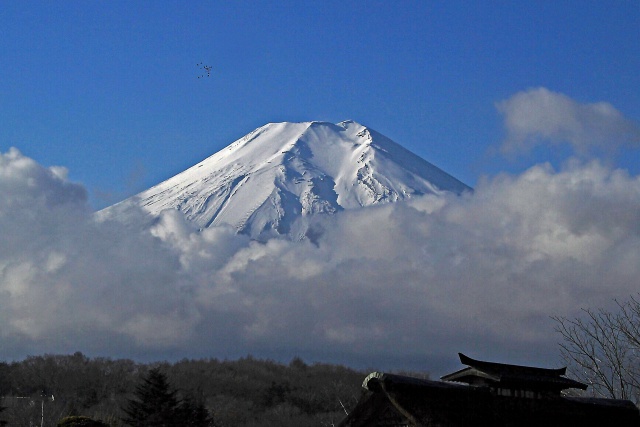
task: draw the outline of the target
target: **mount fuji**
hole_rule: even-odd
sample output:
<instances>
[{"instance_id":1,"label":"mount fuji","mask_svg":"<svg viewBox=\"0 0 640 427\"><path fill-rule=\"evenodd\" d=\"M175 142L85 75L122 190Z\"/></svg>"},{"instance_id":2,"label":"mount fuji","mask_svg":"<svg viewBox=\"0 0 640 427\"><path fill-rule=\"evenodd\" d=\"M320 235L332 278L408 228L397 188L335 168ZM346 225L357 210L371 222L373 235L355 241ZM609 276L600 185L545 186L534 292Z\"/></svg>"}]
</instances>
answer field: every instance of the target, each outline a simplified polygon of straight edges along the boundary
<instances>
[{"instance_id":1,"label":"mount fuji","mask_svg":"<svg viewBox=\"0 0 640 427\"><path fill-rule=\"evenodd\" d=\"M337 124L324 122L282 123L269 123L257 129L192 167L159 184L132 197L98 212L100 218L126 221L134 213L142 209L151 220L167 209L176 209L200 229L223 224L231 225L239 232L259 240L278 235L298 239L304 238L306 231L303 219L319 214L332 214L339 211L404 200L418 195L451 193L458 194L472 190L468 186L379 133L353 121L344 121Z\"/></svg>"}]
</instances>

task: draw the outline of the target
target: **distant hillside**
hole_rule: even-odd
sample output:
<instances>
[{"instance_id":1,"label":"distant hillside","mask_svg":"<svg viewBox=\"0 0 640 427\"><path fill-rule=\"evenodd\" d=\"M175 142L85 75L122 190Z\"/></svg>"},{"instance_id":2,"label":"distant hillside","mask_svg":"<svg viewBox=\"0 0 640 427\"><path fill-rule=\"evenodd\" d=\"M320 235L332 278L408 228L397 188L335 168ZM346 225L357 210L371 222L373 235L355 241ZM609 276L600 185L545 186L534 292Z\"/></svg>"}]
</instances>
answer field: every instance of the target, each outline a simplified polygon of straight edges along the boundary
<instances>
[{"instance_id":1,"label":"distant hillside","mask_svg":"<svg viewBox=\"0 0 640 427\"><path fill-rule=\"evenodd\" d=\"M150 368L159 366L168 377L171 384L182 395L189 394L202 401L214 415L216 427L313 426L329 426L340 421L355 404L361 393L361 384L367 373L336 365L322 364L307 364L297 357L287 365L249 357L234 361L204 360L185 360L175 363L140 364L129 360L114 360L102 358L90 359L79 353L70 356L50 355L30 357L20 362L0 363L0 392L4 397L3 404L6 408L0 415L0 420L8 420L10 426L40 425L41 411L44 407L45 426L55 427L57 420L70 415L83 415L106 422L114 427L123 425L120 420L123 415L121 408Z\"/></svg>"}]
</instances>

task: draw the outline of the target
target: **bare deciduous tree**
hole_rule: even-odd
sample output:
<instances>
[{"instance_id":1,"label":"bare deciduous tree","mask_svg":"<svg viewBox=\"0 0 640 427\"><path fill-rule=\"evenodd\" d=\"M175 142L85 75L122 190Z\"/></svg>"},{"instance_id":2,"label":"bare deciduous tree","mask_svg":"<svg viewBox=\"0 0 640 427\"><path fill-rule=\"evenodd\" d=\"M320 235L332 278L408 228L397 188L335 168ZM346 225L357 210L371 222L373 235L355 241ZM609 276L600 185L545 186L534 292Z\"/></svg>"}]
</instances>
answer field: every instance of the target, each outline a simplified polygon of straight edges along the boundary
<instances>
[{"instance_id":1,"label":"bare deciduous tree","mask_svg":"<svg viewBox=\"0 0 640 427\"><path fill-rule=\"evenodd\" d=\"M563 338L564 342L560 343L561 353L567 364L569 370L575 378L589 385L592 393L597 396L620 399L628 399L640 404L640 299L632 296L628 301L622 302L616 301L619 308L615 311L584 309L585 317L572 319L564 317L552 317L557 323L556 330Z\"/></svg>"}]
</instances>

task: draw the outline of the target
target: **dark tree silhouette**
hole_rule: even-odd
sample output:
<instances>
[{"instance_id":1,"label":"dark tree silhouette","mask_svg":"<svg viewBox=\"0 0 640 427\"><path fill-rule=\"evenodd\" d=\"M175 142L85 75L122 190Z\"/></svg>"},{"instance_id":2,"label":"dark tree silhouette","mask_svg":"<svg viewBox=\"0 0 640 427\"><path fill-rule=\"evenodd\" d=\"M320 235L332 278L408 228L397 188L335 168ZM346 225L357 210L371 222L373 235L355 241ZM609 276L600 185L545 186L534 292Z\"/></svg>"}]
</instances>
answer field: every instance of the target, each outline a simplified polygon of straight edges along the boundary
<instances>
[{"instance_id":1,"label":"dark tree silhouette","mask_svg":"<svg viewBox=\"0 0 640 427\"><path fill-rule=\"evenodd\" d=\"M166 375L161 372L159 368L154 368L149 371L147 376L143 379L143 383L137 386L134 393L135 397L127 402L127 406L123 409L126 415L123 421L127 424L134 427L175 427L182 425L179 416L179 409L180 405L176 395L176 391L172 390L167 379Z\"/></svg>"},{"instance_id":2,"label":"dark tree silhouette","mask_svg":"<svg viewBox=\"0 0 640 427\"><path fill-rule=\"evenodd\" d=\"M618 302L618 311L596 310L583 310L585 315L581 318L570 319L563 317L552 317L557 322L556 330L562 337L564 342L560 344L562 354L572 373L577 379L590 385L593 394L609 398L628 399L640 404L640 299L632 296L628 301Z\"/></svg>"},{"instance_id":3,"label":"dark tree silhouette","mask_svg":"<svg viewBox=\"0 0 640 427\"><path fill-rule=\"evenodd\" d=\"M186 427L214 427L214 422L213 418L201 400L196 400L193 396L189 394L182 400L178 409L179 417L182 421L182 425Z\"/></svg>"},{"instance_id":4,"label":"dark tree silhouette","mask_svg":"<svg viewBox=\"0 0 640 427\"><path fill-rule=\"evenodd\" d=\"M147 376L143 379L143 383L137 386L134 394L135 398L128 401L127 406L123 409L127 416L123 421L132 427L213 427L213 419L202 401L197 401L191 394L187 394L183 400L177 399L177 393L170 385L165 374L161 372L158 367L150 370Z\"/></svg>"}]
</instances>

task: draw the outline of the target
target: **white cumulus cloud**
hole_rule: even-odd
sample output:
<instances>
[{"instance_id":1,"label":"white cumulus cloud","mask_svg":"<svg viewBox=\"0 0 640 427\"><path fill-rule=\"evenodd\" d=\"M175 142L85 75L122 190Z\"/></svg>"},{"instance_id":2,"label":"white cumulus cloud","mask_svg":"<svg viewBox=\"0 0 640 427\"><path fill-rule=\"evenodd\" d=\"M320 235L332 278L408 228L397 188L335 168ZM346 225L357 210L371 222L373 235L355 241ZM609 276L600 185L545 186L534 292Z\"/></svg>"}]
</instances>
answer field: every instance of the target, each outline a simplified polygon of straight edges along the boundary
<instances>
[{"instance_id":1,"label":"white cumulus cloud","mask_svg":"<svg viewBox=\"0 0 640 427\"><path fill-rule=\"evenodd\" d=\"M563 94L541 87L517 93L511 97L496 104L498 111L503 115L507 135L502 146L503 153L520 153L528 151L537 145L569 143L578 153L586 154L596 150L606 153L611 152L622 146L640 144L640 126L626 117L608 102L580 103Z\"/></svg>"},{"instance_id":2,"label":"white cumulus cloud","mask_svg":"<svg viewBox=\"0 0 640 427\"><path fill-rule=\"evenodd\" d=\"M342 212L334 216L316 218L314 226L325 231L316 243L274 239L259 244L225 227L194 231L176 211L166 211L150 229L138 229L115 222L95 220L87 206L84 188L13 150L0 156L0 336L3 340L0 357L20 357L26 354L83 351L87 354L161 359L167 357L235 357L250 354L287 360L298 354L306 359L341 362L364 366L424 368L442 373L444 360L456 367L455 352L462 351L478 357L546 365L557 362L557 341L549 315L577 315L582 307L603 307L640 290L640 178L597 162L574 162L558 171L543 163L517 175L501 175L480 183L473 194L442 198L426 197L403 203Z\"/></svg>"}]
</instances>

